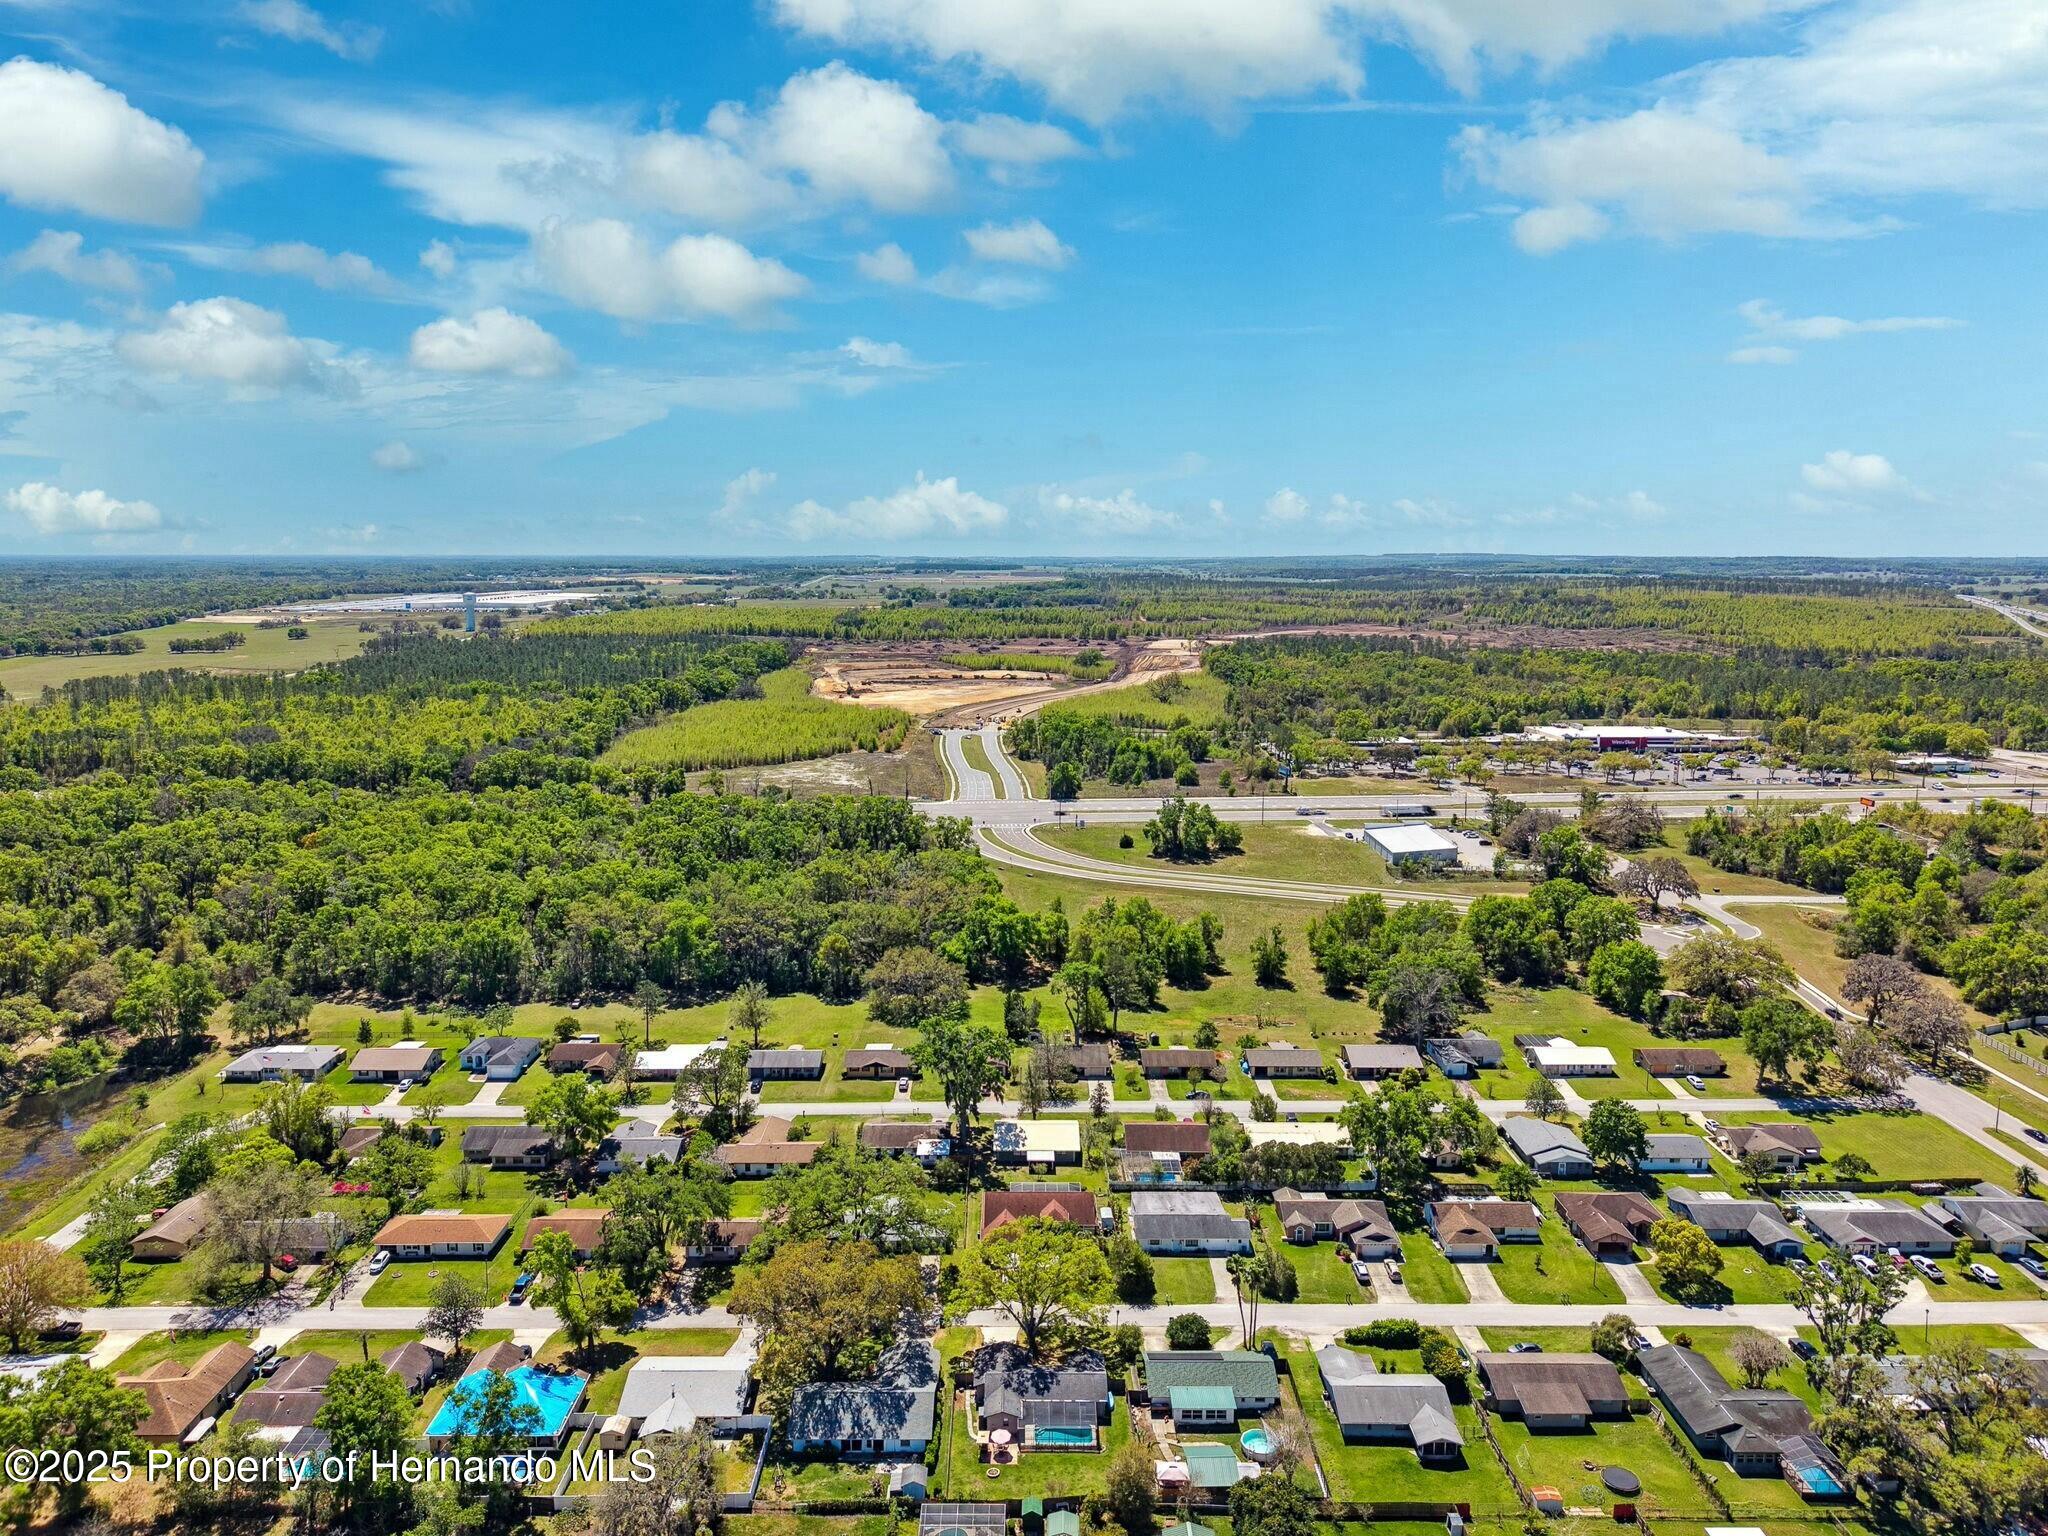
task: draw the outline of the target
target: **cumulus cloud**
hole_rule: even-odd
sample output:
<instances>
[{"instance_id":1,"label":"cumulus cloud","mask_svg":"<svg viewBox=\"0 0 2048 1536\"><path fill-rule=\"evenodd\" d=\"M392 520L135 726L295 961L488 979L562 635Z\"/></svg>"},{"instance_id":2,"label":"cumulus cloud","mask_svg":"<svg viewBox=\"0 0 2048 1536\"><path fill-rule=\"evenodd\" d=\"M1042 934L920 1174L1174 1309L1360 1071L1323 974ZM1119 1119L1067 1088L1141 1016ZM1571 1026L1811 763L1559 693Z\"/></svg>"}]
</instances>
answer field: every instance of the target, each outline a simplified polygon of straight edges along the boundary
<instances>
[{"instance_id":1,"label":"cumulus cloud","mask_svg":"<svg viewBox=\"0 0 2048 1536\"><path fill-rule=\"evenodd\" d=\"M1086 532L1101 534L1135 533L1178 526L1180 520L1173 512L1155 507L1142 500L1133 489L1125 488L1113 496L1103 497L1072 493L1055 486L1041 487L1039 499L1042 512L1051 518L1071 524Z\"/></svg>"},{"instance_id":2,"label":"cumulus cloud","mask_svg":"<svg viewBox=\"0 0 2048 1536\"><path fill-rule=\"evenodd\" d=\"M615 218L574 223L550 222L536 236L535 253L542 273L555 290L569 300L625 320L717 317L743 321L765 319L779 302L806 291L808 283L777 260L757 256L727 235L683 235L658 252L636 229Z\"/></svg>"},{"instance_id":3,"label":"cumulus cloud","mask_svg":"<svg viewBox=\"0 0 2048 1536\"><path fill-rule=\"evenodd\" d=\"M1264 502L1263 515L1266 522L1277 525L1292 525L1303 521L1309 516L1310 506L1307 498L1291 488L1281 488Z\"/></svg>"},{"instance_id":4,"label":"cumulus cloud","mask_svg":"<svg viewBox=\"0 0 2048 1536\"><path fill-rule=\"evenodd\" d=\"M406 441L394 439L379 446L371 452L370 459L374 467L387 473L402 474L417 471L425 467L427 460Z\"/></svg>"},{"instance_id":5,"label":"cumulus cloud","mask_svg":"<svg viewBox=\"0 0 2048 1536\"><path fill-rule=\"evenodd\" d=\"M284 315L235 298L218 296L171 306L153 329L129 333L117 342L118 354L133 366L160 375L271 391L316 383L315 356L305 341L291 334Z\"/></svg>"},{"instance_id":6,"label":"cumulus cloud","mask_svg":"<svg viewBox=\"0 0 2048 1536\"><path fill-rule=\"evenodd\" d=\"M777 476L774 472L756 467L751 467L727 482L721 504L715 516L719 522L730 523L745 520L757 499L775 484Z\"/></svg>"},{"instance_id":7,"label":"cumulus cloud","mask_svg":"<svg viewBox=\"0 0 2048 1536\"><path fill-rule=\"evenodd\" d=\"M97 489L73 493L43 482L29 482L8 491L5 500L8 510L23 517L35 532L47 536L87 533L106 535L144 532L160 528L164 519L158 507L144 500L118 500Z\"/></svg>"},{"instance_id":8,"label":"cumulus cloud","mask_svg":"<svg viewBox=\"0 0 2048 1536\"><path fill-rule=\"evenodd\" d=\"M343 59L364 63L375 57L384 39L381 27L351 23L331 23L301 0L245 0L240 13L258 32L285 40L316 45Z\"/></svg>"},{"instance_id":9,"label":"cumulus cloud","mask_svg":"<svg viewBox=\"0 0 2048 1536\"><path fill-rule=\"evenodd\" d=\"M931 481L920 471L914 482L885 497L866 497L835 510L810 499L800 503L788 513L788 528L795 537L808 540L831 538L897 541L930 535L967 536L999 529L1010 520L1008 507L962 488L955 476Z\"/></svg>"},{"instance_id":10,"label":"cumulus cloud","mask_svg":"<svg viewBox=\"0 0 2048 1536\"><path fill-rule=\"evenodd\" d=\"M78 286L132 294L140 291L144 285L143 271L128 256L109 250L85 253L83 235L74 231L44 230L27 246L8 259L7 271L17 274L41 270Z\"/></svg>"},{"instance_id":11,"label":"cumulus cloud","mask_svg":"<svg viewBox=\"0 0 2048 1536\"><path fill-rule=\"evenodd\" d=\"M421 267L435 277L445 280L453 276L458 267L458 259L454 248L443 240L435 239L422 249L418 258Z\"/></svg>"},{"instance_id":12,"label":"cumulus cloud","mask_svg":"<svg viewBox=\"0 0 2048 1536\"><path fill-rule=\"evenodd\" d=\"M1873 453L1861 454L1839 449L1827 452L1818 463L1802 465L1801 478L1805 487L1825 494L1851 496L1891 493L1910 489L1909 484L1885 456Z\"/></svg>"},{"instance_id":13,"label":"cumulus cloud","mask_svg":"<svg viewBox=\"0 0 2048 1536\"><path fill-rule=\"evenodd\" d=\"M204 156L181 131L138 110L123 95L80 71L18 57L0 65L0 194L31 207L72 209L98 218L156 225L189 223L199 213Z\"/></svg>"},{"instance_id":14,"label":"cumulus cloud","mask_svg":"<svg viewBox=\"0 0 2048 1536\"><path fill-rule=\"evenodd\" d=\"M682 217L721 226L745 225L792 211L799 201L798 189L788 178L761 166L728 141L714 137L662 131L639 140L628 152L627 173L634 191L650 205Z\"/></svg>"},{"instance_id":15,"label":"cumulus cloud","mask_svg":"<svg viewBox=\"0 0 2048 1536\"><path fill-rule=\"evenodd\" d=\"M465 319L451 315L418 328L412 335L409 355L413 366L424 371L465 375L502 375L523 378L544 378L564 373L573 366L573 359L559 341L531 319L499 307L489 307Z\"/></svg>"},{"instance_id":16,"label":"cumulus cloud","mask_svg":"<svg viewBox=\"0 0 2048 1536\"><path fill-rule=\"evenodd\" d=\"M1031 218L1004 225L987 223L965 232L965 238L973 254L981 260L1059 270L1069 265L1075 254L1074 250L1060 241L1050 228L1039 219Z\"/></svg>"},{"instance_id":17,"label":"cumulus cloud","mask_svg":"<svg viewBox=\"0 0 2048 1536\"><path fill-rule=\"evenodd\" d=\"M856 256L856 269L870 280L893 286L908 286L917 283L918 272L914 261L902 247L892 242Z\"/></svg>"}]
</instances>

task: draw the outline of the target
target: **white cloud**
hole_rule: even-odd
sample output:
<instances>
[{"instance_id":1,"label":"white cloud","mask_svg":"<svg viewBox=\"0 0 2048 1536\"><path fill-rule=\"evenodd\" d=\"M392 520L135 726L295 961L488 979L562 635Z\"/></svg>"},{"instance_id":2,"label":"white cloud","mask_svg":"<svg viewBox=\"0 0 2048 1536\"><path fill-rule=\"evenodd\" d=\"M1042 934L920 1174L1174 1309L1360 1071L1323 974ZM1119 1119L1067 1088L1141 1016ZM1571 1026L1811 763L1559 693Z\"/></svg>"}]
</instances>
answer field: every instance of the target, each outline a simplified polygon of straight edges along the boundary
<instances>
[{"instance_id":1,"label":"white cloud","mask_svg":"<svg viewBox=\"0 0 2048 1536\"><path fill-rule=\"evenodd\" d=\"M560 342L531 319L498 307L485 308L466 319L449 316L418 328L410 340L410 359L414 367L431 372L470 375L507 375L520 378L542 378L564 373L573 366L573 359Z\"/></svg>"},{"instance_id":2,"label":"white cloud","mask_svg":"<svg viewBox=\"0 0 2048 1536\"><path fill-rule=\"evenodd\" d=\"M240 14L260 32L289 41L314 44L344 59L365 63L376 56L384 38L381 27L351 23L330 23L302 0L245 0Z\"/></svg>"},{"instance_id":3,"label":"white cloud","mask_svg":"<svg viewBox=\"0 0 2048 1536\"><path fill-rule=\"evenodd\" d=\"M83 235L72 231L44 230L26 247L9 258L6 270L16 274L33 271L47 272L75 285L125 293L137 293L145 285L142 271L128 256L109 250L85 253Z\"/></svg>"},{"instance_id":4,"label":"white cloud","mask_svg":"<svg viewBox=\"0 0 2048 1536\"><path fill-rule=\"evenodd\" d=\"M871 280L893 286L910 286L918 280L918 273L914 261L902 247L892 242L856 256L856 266L860 273Z\"/></svg>"},{"instance_id":5,"label":"white cloud","mask_svg":"<svg viewBox=\"0 0 2048 1536\"><path fill-rule=\"evenodd\" d=\"M327 290L388 294L397 291L395 281L367 257L348 251L332 253L305 242L285 242L250 248L216 245L183 245L175 247L178 253L198 264L217 269L300 278Z\"/></svg>"},{"instance_id":6,"label":"white cloud","mask_svg":"<svg viewBox=\"0 0 2048 1536\"><path fill-rule=\"evenodd\" d=\"M843 355L864 367L891 370L916 368L920 366L907 348L902 343L873 341L866 337L856 336L843 343L839 351Z\"/></svg>"},{"instance_id":7,"label":"white cloud","mask_svg":"<svg viewBox=\"0 0 2048 1536\"><path fill-rule=\"evenodd\" d=\"M199 213L204 156L182 132L132 107L124 96L83 72L17 57L0 65L0 193L29 207L73 209L103 219L171 226L190 222Z\"/></svg>"},{"instance_id":8,"label":"white cloud","mask_svg":"<svg viewBox=\"0 0 2048 1536\"><path fill-rule=\"evenodd\" d=\"M1307 498L1291 488L1282 488L1269 497L1264 504L1263 515L1266 522L1278 525L1291 525L1304 521L1308 516L1311 508Z\"/></svg>"},{"instance_id":9,"label":"white cloud","mask_svg":"<svg viewBox=\"0 0 2048 1536\"><path fill-rule=\"evenodd\" d=\"M443 240L435 239L422 249L418 259L421 267L435 277L445 280L453 276L458 267L458 259L454 248Z\"/></svg>"},{"instance_id":10,"label":"white cloud","mask_svg":"<svg viewBox=\"0 0 2048 1536\"><path fill-rule=\"evenodd\" d=\"M719 522L732 523L745 519L756 500L776 483L777 476L774 472L755 467L751 467L727 482L721 506L715 515Z\"/></svg>"},{"instance_id":11,"label":"white cloud","mask_svg":"<svg viewBox=\"0 0 2048 1536\"><path fill-rule=\"evenodd\" d=\"M953 143L962 153L984 162L993 178L1004 183L1024 179L1049 163L1089 155L1089 149L1069 131L1051 123L1024 120L1004 114L984 113L950 126Z\"/></svg>"},{"instance_id":12,"label":"white cloud","mask_svg":"<svg viewBox=\"0 0 2048 1536\"><path fill-rule=\"evenodd\" d=\"M924 285L928 291L950 299L1001 309L1036 303L1048 297L1051 290L1044 279L1032 274L982 271L950 267L933 275Z\"/></svg>"},{"instance_id":13,"label":"white cloud","mask_svg":"<svg viewBox=\"0 0 2048 1536\"><path fill-rule=\"evenodd\" d=\"M1825 454L1820 462L1802 465L1801 480L1810 489L1832 495L1868 495L1902 492L1912 488L1885 456L1878 454L1859 454L1846 450L1834 450Z\"/></svg>"},{"instance_id":14,"label":"white cloud","mask_svg":"<svg viewBox=\"0 0 2048 1536\"><path fill-rule=\"evenodd\" d=\"M35 532L47 536L91 533L104 535L143 532L159 528L164 520L158 507L144 500L118 501L97 489L74 494L44 482L29 482L7 492L4 500L9 510L24 517Z\"/></svg>"},{"instance_id":15,"label":"white cloud","mask_svg":"<svg viewBox=\"0 0 2048 1536\"><path fill-rule=\"evenodd\" d=\"M269 390L317 383L314 353L307 343L291 334L284 315L232 297L218 296L171 306L153 330L129 333L118 340L117 351L129 363L154 374Z\"/></svg>"},{"instance_id":16,"label":"white cloud","mask_svg":"<svg viewBox=\"0 0 2048 1536\"><path fill-rule=\"evenodd\" d=\"M1669 509L1639 489L1626 493L1620 500L1620 510L1630 519L1640 522L1658 522L1669 516Z\"/></svg>"},{"instance_id":17,"label":"white cloud","mask_svg":"<svg viewBox=\"0 0 2048 1536\"><path fill-rule=\"evenodd\" d=\"M1112 496L1103 497L1072 493L1055 486L1040 488L1039 499L1041 510L1050 517L1077 525L1084 531L1099 534L1135 533L1178 526L1180 520L1173 512L1154 507L1144 501L1129 487Z\"/></svg>"},{"instance_id":18,"label":"white cloud","mask_svg":"<svg viewBox=\"0 0 2048 1536\"><path fill-rule=\"evenodd\" d=\"M725 139L663 131L639 139L627 153L628 185L648 204L678 216L720 226L742 226L791 212L800 200L796 186L785 177L758 165Z\"/></svg>"},{"instance_id":19,"label":"white cloud","mask_svg":"<svg viewBox=\"0 0 2048 1536\"><path fill-rule=\"evenodd\" d=\"M1531 254L1549 255L1580 242L1598 238L1607 232L1610 223L1604 214L1584 203L1576 201L1526 210L1514 220L1513 233L1517 246Z\"/></svg>"},{"instance_id":20,"label":"white cloud","mask_svg":"<svg viewBox=\"0 0 2048 1536\"><path fill-rule=\"evenodd\" d=\"M731 237L715 234L681 236L658 253L637 230L617 219L599 219L574 223L550 222L536 236L535 253L542 273L563 298L626 320L713 316L742 321L764 319L778 302L802 294L809 284L777 260L757 256Z\"/></svg>"},{"instance_id":21,"label":"white cloud","mask_svg":"<svg viewBox=\"0 0 2048 1536\"><path fill-rule=\"evenodd\" d=\"M1767 300L1755 299L1738 306L1738 312L1751 327L1752 337L1729 355L1729 362L1786 364L1795 361L1800 353L1786 342L1825 343L1863 335L1946 330L1960 327L1963 322L1949 317L1927 316L1882 317L1861 320L1825 315L1798 317L1786 315Z\"/></svg>"},{"instance_id":22,"label":"white cloud","mask_svg":"<svg viewBox=\"0 0 2048 1536\"><path fill-rule=\"evenodd\" d=\"M986 223L963 234L974 255L981 260L1057 270L1064 269L1073 259L1075 251L1060 241L1050 228L1037 218L1031 218L1004 225Z\"/></svg>"},{"instance_id":23,"label":"white cloud","mask_svg":"<svg viewBox=\"0 0 2048 1536\"><path fill-rule=\"evenodd\" d=\"M382 537L382 529L374 521L359 524L331 527L324 530L325 536L330 544L342 546L363 547L377 542Z\"/></svg>"},{"instance_id":24,"label":"white cloud","mask_svg":"<svg viewBox=\"0 0 2048 1536\"><path fill-rule=\"evenodd\" d=\"M425 467L427 461L420 453L403 440L394 439L383 444L372 451L370 459L375 468L389 473L400 474L416 471Z\"/></svg>"},{"instance_id":25,"label":"white cloud","mask_svg":"<svg viewBox=\"0 0 2048 1536\"><path fill-rule=\"evenodd\" d=\"M768 161L803 174L815 190L829 199L859 198L884 211L910 211L928 206L951 189L952 171L943 143L943 125L898 84L872 79L837 61L786 81L773 107L759 123L759 151Z\"/></svg>"},{"instance_id":26,"label":"white cloud","mask_svg":"<svg viewBox=\"0 0 2048 1536\"><path fill-rule=\"evenodd\" d=\"M788 529L799 539L831 538L895 541L931 535L965 536L1001 528L1010 519L1008 507L961 488L955 476L931 481L920 471L913 483L886 497L862 497L839 511L810 500L799 503L788 513Z\"/></svg>"},{"instance_id":27,"label":"white cloud","mask_svg":"<svg viewBox=\"0 0 2048 1536\"><path fill-rule=\"evenodd\" d=\"M1799 355L1795 349L1779 345L1751 345L1736 348L1727 355L1727 362L1738 365L1788 365L1796 361Z\"/></svg>"}]
</instances>

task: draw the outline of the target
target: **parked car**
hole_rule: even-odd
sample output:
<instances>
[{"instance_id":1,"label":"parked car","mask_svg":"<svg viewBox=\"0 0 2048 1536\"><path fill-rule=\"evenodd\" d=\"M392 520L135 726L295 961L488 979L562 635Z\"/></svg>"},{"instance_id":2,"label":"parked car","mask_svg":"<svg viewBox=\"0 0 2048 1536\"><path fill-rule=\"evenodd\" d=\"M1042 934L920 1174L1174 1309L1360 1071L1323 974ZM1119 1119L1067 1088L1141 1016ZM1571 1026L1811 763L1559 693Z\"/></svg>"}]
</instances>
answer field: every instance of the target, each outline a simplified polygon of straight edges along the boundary
<instances>
[{"instance_id":1,"label":"parked car","mask_svg":"<svg viewBox=\"0 0 2048 1536\"><path fill-rule=\"evenodd\" d=\"M2044 1133L2040 1128L2027 1124L2023 1129L2024 1134L2029 1138L2043 1144L2048 1144L2048 1133Z\"/></svg>"},{"instance_id":2,"label":"parked car","mask_svg":"<svg viewBox=\"0 0 2048 1536\"><path fill-rule=\"evenodd\" d=\"M1801 1359L1814 1359L1818 1353L1816 1346L1802 1337L1795 1337L1789 1344L1791 1351Z\"/></svg>"},{"instance_id":3,"label":"parked car","mask_svg":"<svg viewBox=\"0 0 2048 1536\"><path fill-rule=\"evenodd\" d=\"M907 1076L899 1076L896 1082L896 1090L900 1093L906 1093L910 1091L911 1087L911 1079Z\"/></svg>"},{"instance_id":4,"label":"parked car","mask_svg":"<svg viewBox=\"0 0 2048 1536\"><path fill-rule=\"evenodd\" d=\"M1533 1342L1518 1342L1510 1345L1509 1354L1531 1354L1543 1352L1543 1346Z\"/></svg>"},{"instance_id":5,"label":"parked car","mask_svg":"<svg viewBox=\"0 0 2048 1536\"><path fill-rule=\"evenodd\" d=\"M80 1338L83 1331L82 1323L76 1319L64 1319L38 1332L37 1339L42 1342L57 1343L71 1342Z\"/></svg>"},{"instance_id":6,"label":"parked car","mask_svg":"<svg viewBox=\"0 0 2048 1536\"><path fill-rule=\"evenodd\" d=\"M1911 1260L1912 1265L1924 1278L1939 1284L1946 1284L1946 1277L1935 1262L1926 1255L1914 1255Z\"/></svg>"},{"instance_id":7,"label":"parked car","mask_svg":"<svg viewBox=\"0 0 2048 1536\"><path fill-rule=\"evenodd\" d=\"M1390 1281L1395 1284L1402 1284L1402 1269L1399 1263L1389 1260L1386 1264L1387 1275Z\"/></svg>"},{"instance_id":8,"label":"parked car","mask_svg":"<svg viewBox=\"0 0 2048 1536\"><path fill-rule=\"evenodd\" d=\"M1706 1091L1706 1085L1703 1079L1695 1074L1688 1074L1685 1079L1687 1086L1694 1091L1701 1092Z\"/></svg>"},{"instance_id":9,"label":"parked car","mask_svg":"<svg viewBox=\"0 0 2048 1536\"><path fill-rule=\"evenodd\" d=\"M1879 1265L1869 1254L1857 1253L1850 1256L1852 1262L1858 1270L1867 1275L1876 1275L1879 1271Z\"/></svg>"},{"instance_id":10,"label":"parked car","mask_svg":"<svg viewBox=\"0 0 2048 1536\"><path fill-rule=\"evenodd\" d=\"M369 1271L372 1275L379 1274L391 1263L391 1256L389 1250L381 1249L371 1258L369 1265Z\"/></svg>"},{"instance_id":11,"label":"parked car","mask_svg":"<svg viewBox=\"0 0 2048 1536\"><path fill-rule=\"evenodd\" d=\"M535 1276L530 1272L522 1272L514 1279L508 1298L508 1304L515 1305L523 1304L526 1294L533 1282Z\"/></svg>"},{"instance_id":12,"label":"parked car","mask_svg":"<svg viewBox=\"0 0 2048 1536\"><path fill-rule=\"evenodd\" d=\"M255 1347L252 1352L253 1363L259 1372L266 1374L275 1367L278 1353L276 1344L263 1344Z\"/></svg>"},{"instance_id":13,"label":"parked car","mask_svg":"<svg viewBox=\"0 0 2048 1536\"><path fill-rule=\"evenodd\" d=\"M1350 1266L1357 1281L1362 1284L1369 1285L1371 1277L1369 1264L1362 1260L1354 1260Z\"/></svg>"},{"instance_id":14,"label":"parked car","mask_svg":"<svg viewBox=\"0 0 2048 1536\"><path fill-rule=\"evenodd\" d=\"M2024 1272L2037 1279L2048 1279L2048 1267L2039 1259L2029 1254L2020 1256L2015 1262Z\"/></svg>"},{"instance_id":15,"label":"parked car","mask_svg":"<svg viewBox=\"0 0 2048 1536\"><path fill-rule=\"evenodd\" d=\"M1988 1265L1981 1262L1972 1262L1968 1267L1968 1272L1972 1278L1984 1285L1994 1288L2002 1288L2002 1280L1997 1271Z\"/></svg>"}]
</instances>

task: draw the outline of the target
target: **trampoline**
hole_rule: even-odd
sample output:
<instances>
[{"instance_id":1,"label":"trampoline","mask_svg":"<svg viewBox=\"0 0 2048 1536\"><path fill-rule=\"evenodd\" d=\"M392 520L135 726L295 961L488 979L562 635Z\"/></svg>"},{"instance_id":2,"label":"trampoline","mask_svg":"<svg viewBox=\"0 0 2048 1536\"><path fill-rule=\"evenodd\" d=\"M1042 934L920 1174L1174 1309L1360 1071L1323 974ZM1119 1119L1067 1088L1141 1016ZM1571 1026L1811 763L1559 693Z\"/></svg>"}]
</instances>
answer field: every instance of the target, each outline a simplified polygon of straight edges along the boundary
<instances>
[{"instance_id":1,"label":"trampoline","mask_svg":"<svg viewBox=\"0 0 2048 1536\"><path fill-rule=\"evenodd\" d=\"M1640 1478L1632 1472L1619 1466L1608 1466L1601 1470L1601 1481L1609 1491L1619 1496L1630 1497L1640 1493L1642 1486Z\"/></svg>"}]
</instances>

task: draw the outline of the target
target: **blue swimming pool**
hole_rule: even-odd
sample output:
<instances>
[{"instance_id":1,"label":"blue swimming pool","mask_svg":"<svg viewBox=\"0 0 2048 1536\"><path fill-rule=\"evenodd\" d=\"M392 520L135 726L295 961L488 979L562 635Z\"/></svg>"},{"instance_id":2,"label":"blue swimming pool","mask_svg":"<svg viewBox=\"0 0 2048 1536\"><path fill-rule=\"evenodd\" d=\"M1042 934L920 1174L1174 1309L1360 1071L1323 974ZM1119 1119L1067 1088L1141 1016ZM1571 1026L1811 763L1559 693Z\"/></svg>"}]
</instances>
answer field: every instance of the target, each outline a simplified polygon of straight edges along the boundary
<instances>
[{"instance_id":1,"label":"blue swimming pool","mask_svg":"<svg viewBox=\"0 0 2048 1536\"><path fill-rule=\"evenodd\" d=\"M1264 1427L1255 1427L1245 1431L1241 1437L1241 1443L1246 1452L1256 1458L1262 1459L1272 1454L1274 1447L1272 1437Z\"/></svg>"},{"instance_id":2,"label":"blue swimming pool","mask_svg":"<svg viewBox=\"0 0 2048 1536\"><path fill-rule=\"evenodd\" d=\"M1094 1446L1096 1439L1095 1430L1089 1427L1039 1426L1032 1431L1032 1445L1045 1448L1084 1448Z\"/></svg>"},{"instance_id":3,"label":"blue swimming pool","mask_svg":"<svg viewBox=\"0 0 2048 1536\"><path fill-rule=\"evenodd\" d=\"M534 1440L556 1441L588 1385L581 1373L550 1371L522 1365L502 1374L513 1385L515 1400L534 1410ZM475 1427L472 1421L488 1380L502 1373L488 1370L473 1373L457 1383L433 1418L428 1433L432 1439L472 1432Z\"/></svg>"}]
</instances>

